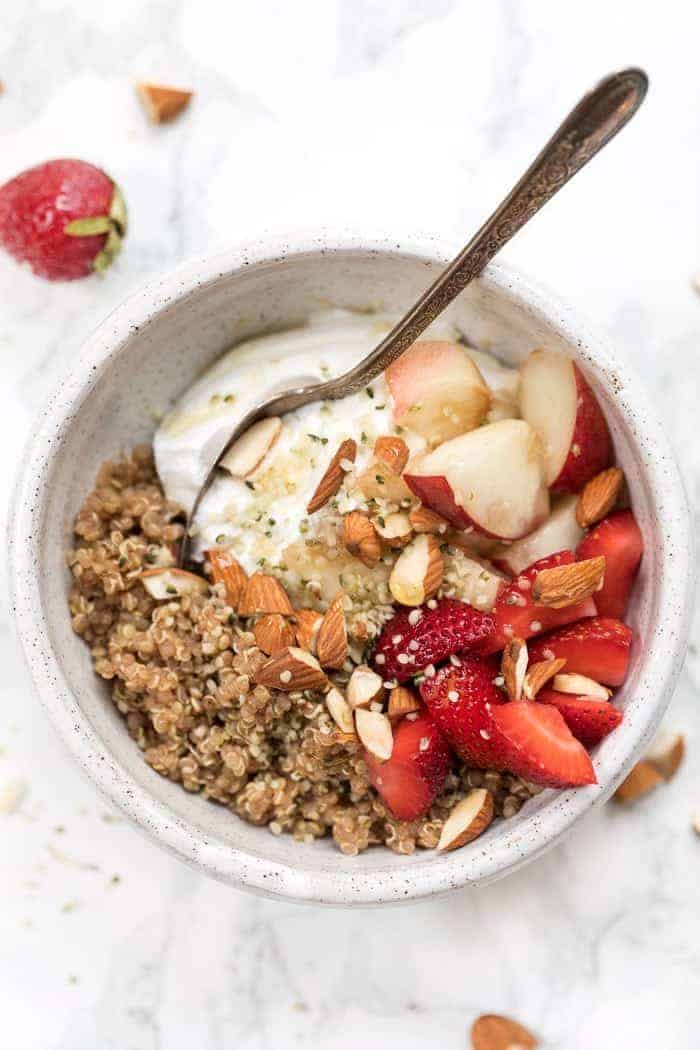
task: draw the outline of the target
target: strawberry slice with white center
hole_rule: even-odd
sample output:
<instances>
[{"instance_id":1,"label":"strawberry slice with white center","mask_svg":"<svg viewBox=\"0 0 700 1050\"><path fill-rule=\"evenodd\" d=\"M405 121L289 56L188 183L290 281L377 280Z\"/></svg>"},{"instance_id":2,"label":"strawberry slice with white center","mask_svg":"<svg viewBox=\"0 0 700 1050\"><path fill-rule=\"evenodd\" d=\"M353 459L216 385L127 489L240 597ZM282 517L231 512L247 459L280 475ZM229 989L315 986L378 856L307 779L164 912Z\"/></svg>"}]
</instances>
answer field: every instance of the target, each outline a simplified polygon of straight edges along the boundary
<instances>
[{"instance_id":1,"label":"strawberry slice with white center","mask_svg":"<svg viewBox=\"0 0 700 1050\"><path fill-rule=\"evenodd\" d=\"M404 717L394 728L392 755L387 761L381 761L365 750L364 758L368 768L370 781L394 816L399 820L410 821L416 820L426 813L443 787L451 762L450 750L443 736L429 714L424 710L416 715Z\"/></svg>"},{"instance_id":2,"label":"strawberry slice with white center","mask_svg":"<svg viewBox=\"0 0 700 1050\"><path fill-rule=\"evenodd\" d=\"M577 786L597 783L596 775L589 756L581 743L574 737L562 715L555 707L543 703L511 702L494 708L492 714L498 743L502 748L500 768L504 768L516 775L543 786L558 787Z\"/></svg>"},{"instance_id":3,"label":"strawberry slice with white center","mask_svg":"<svg viewBox=\"0 0 700 1050\"><path fill-rule=\"evenodd\" d=\"M496 661L467 655L460 658L460 666L446 665L433 676L424 678L420 686L421 695L435 721L456 753L471 766L487 769L503 769L504 742L499 736L493 718L493 711L506 702L505 694L494 684L499 672Z\"/></svg>"},{"instance_id":4,"label":"strawberry slice with white center","mask_svg":"<svg viewBox=\"0 0 700 1050\"><path fill-rule=\"evenodd\" d=\"M609 702L585 696L574 696L549 689L539 691L536 699L538 703L546 704L557 709L564 719L572 734L587 748L593 747L598 743L623 721L623 713Z\"/></svg>"},{"instance_id":5,"label":"strawberry slice with white center","mask_svg":"<svg viewBox=\"0 0 700 1050\"><path fill-rule=\"evenodd\" d=\"M439 663L451 655L467 650L477 650L494 632L494 618L489 614L481 612L464 602L454 599L444 598L414 610L402 607L383 629L376 646L373 661L376 670L386 680L406 681L430 665Z\"/></svg>"},{"instance_id":6,"label":"strawberry slice with white center","mask_svg":"<svg viewBox=\"0 0 700 1050\"><path fill-rule=\"evenodd\" d=\"M543 570L573 563L576 559L572 551L562 551L535 563L522 573L508 586L500 592L492 613L495 621L494 634L481 651L491 653L503 649L512 638L518 637L526 640L543 632L586 617L596 616L596 605L591 597L576 604L562 608L554 608L535 604L532 597L532 585L538 573Z\"/></svg>"},{"instance_id":7,"label":"strawberry slice with white center","mask_svg":"<svg viewBox=\"0 0 700 1050\"><path fill-rule=\"evenodd\" d=\"M631 590L638 572L643 552L643 538L631 510L623 510L607 516L580 542L577 551L579 561L602 555L607 559L603 588L594 595L597 612L603 616L620 618L625 615Z\"/></svg>"},{"instance_id":8,"label":"strawberry slice with white center","mask_svg":"<svg viewBox=\"0 0 700 1050\"><path fill-rule=\"evenodd\" d=\"M618 619L596 616L571 624L538 638L529 648L530 663L558 658L566 659L565 672L584 675L608 686L620 686L624 680L628 669L633 631Z\"/></svg>"}]
</instances>

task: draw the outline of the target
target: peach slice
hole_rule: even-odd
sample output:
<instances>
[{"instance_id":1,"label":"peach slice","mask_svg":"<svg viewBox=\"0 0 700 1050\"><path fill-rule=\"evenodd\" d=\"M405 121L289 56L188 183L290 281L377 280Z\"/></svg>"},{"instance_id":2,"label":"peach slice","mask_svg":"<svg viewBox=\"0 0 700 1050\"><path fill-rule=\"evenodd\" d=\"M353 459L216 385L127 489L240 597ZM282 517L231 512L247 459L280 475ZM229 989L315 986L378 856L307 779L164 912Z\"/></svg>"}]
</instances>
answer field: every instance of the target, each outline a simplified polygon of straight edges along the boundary
<instances>
[{"instance_id":1,"label":"peach slice","mask_svg":"<svg viewBox=\"0 0 700 1050\"><path fill-rule=\"evenodd\" d=\"M563 353L539 349L531 353L522 366L520 399L522 416L538 433L543 443L546 467L546 482L553 492L576 492L612 462L612 444L606 421L592 389L576 364Z\"/></svg>"},{"instance_id":2,"label":"peach slice","mask_svg":"<svg viewBox=\"0 0 700 1050\"><path fill-rule=\"evenodd\" d=\"M393 415L395 422L424 436L432 446L473 429L482 422L490 406L490 392L478 368L463 346L446 341L416 343L386 369L386 378L393 401Z\"/></svg>"},{"instance_id":3,"label":"peach slice","mask_svg":"<svg viewBox=\"0 0 700 1050\"><path fill-rule=\"evenodd\" d=\"M483 426L476 430L446 442L430 453L417 459L404 476L407 485L421 501L460 529L472 527L482 534L502 539L517 539L528 534L548 516L549 498L544 479L544 467L541 444L534 430L525 421L508 419Z\"/></svg>"},{"instance_id":4,"label":"peach slice","mask_svg":"<svg viewBox=\"0 0 700 1050\"><path fill-rule=\"evenodd\" d=\"M221 460L219 465L236 477L245 478L252 474L262 462L280 435L282 428L282 423L280 417L269 417L260 420L255 423L238 439Z\"/></svg>"},{"instance_id":5,"label":"peach slice","mask_svg":"<svg viewBox=\"0 0 700 1050\"><path fill-rule=\"evenodd\" d=\"M549 518L534 531L527 536L495 551L491 557L495 565L515 577L537 561L563 550L575 550L584 533L576 521L577 496L570 494L560 497L554 505Z\"/></svg>"}]
</instances>

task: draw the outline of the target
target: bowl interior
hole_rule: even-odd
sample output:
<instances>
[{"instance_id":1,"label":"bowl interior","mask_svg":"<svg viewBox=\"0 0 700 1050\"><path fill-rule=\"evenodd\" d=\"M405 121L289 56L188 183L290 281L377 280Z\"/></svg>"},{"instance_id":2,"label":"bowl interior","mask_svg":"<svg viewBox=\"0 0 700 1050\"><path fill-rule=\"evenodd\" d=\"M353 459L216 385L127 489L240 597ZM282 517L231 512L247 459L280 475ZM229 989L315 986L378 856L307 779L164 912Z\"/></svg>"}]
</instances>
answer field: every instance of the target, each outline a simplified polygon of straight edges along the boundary
<instances>
[{"instance_id":1,"label":"bowl interior","mask_svg":"<svg viewBox=\"0 0 700 1050\"><path fill-rule=\"evenodd\" d=\"M603 352L514 277L497 268L462 294L448 312L451 320L471 343L515 364L538 344L562 350L581 359L607 416L646 542L643 570L635 592L631 620L639 636L628 681L616 701L627 709L625 727L600 745L595 758L601 786L581 792L544 792L507 823L497 822L478 843L445 857L422 852L408 858L375 848L357 858L345 858L325 840L306 846L248 825L222 807L189 794L152 771L128 735L103 683L94 676L86 647L71 631L66 602L69 579L64 563L73 517L103 460L152 437L157 416L223 351L249 335L302 323L311 311L330 305L401 313L430 282L443 262L410 252L359 249L308 251L276 258L250 259L233 272L214 272L182 292L172 280L147 301L140 293L100 327L87 350L84 362L50 407L35 460L41 476L26 476L18 501L31 512L34 559L17 577L17 588L36 586L43 623L37 633L37 655L55 690L47 706L78 759L103 789L162 842L219 877L260 890L328 900L390 900L429 892L417 874L431 867L430 892L496 876L540 849L555 830L565 826L613 783L636 745L660 716L658 683L645 680L643 651L659 625L659 581L665 541L663 508L648 473L643 442L625 398L625 384Z\"/></svg>"}]
</instances>

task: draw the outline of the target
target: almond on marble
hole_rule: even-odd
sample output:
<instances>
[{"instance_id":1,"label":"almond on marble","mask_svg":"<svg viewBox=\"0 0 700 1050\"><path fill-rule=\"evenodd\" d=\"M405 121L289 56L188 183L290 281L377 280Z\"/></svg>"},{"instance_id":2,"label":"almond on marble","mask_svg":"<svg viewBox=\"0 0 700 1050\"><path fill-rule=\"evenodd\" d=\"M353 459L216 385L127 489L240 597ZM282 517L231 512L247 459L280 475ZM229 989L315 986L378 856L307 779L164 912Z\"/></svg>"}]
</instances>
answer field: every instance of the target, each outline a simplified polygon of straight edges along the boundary
<instances>
[{"instance_id":1,"label":"almond on marble","mask_svg":"<svg viewBox=\"0 0 700 1050\"><path fill-rule=\"evenodd\" d=\"M137 83L136 88L141 101L151 122L155 124L165 123L175 118L190 102L193 92L147 81Z\"/></svg>"}]
</instances>

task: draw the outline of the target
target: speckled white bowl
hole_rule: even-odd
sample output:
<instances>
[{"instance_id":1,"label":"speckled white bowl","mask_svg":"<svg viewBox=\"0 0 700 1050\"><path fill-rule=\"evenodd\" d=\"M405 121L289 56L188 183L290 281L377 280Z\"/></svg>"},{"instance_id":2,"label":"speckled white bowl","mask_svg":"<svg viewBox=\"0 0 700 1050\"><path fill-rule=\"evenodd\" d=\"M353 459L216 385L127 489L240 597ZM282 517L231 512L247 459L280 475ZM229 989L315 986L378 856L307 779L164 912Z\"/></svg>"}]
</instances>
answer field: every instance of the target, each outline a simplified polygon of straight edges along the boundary
<instances>
[{"instance_id":1,"label":"speckled white bowl","mask_svg":"<svg viewBox=\"0 0 700 1050\"><path fill-rule=\"evenodd\" d=\"M88 341L79 360L44 409L24 458L17 486L10 535L13 598L17 627L40 699L68 748L103 793L155 841L192 865L234 886L278 898L336 904L375 904L423 898L461 886L483 884L511 872L552 846L589 808L605 800L647 744L667 705L684 656L693 574L689 516L679 474L660 425L642 389L606 345L565 307L504 266L494 266L451 307L451 318L475 346L492 349L516 363L538 344L564 350L583 363L607 415L645 539L645 555L630 617L637 636L629 677L617 700L625 711L625 723L596 749L598 787L540 794L509 822L497 822L474 844L444 856L422 851L408 858L375 848L356 858L345 858L326 841L304 846L241 822L226 809L189 794L151 771L127 733L104 684L93 674L87 649L71 630L66 603L69 579L64 563L73 517L103 460L153 434L155 415L186 389L196 375L235 341L263 331L297 324L322 304L403 312L459 247L424 239L391 241L346 235L306 235L251 244L212 259L195 260L138 292L111 314Z\"/></svg>"}]
</instances>

